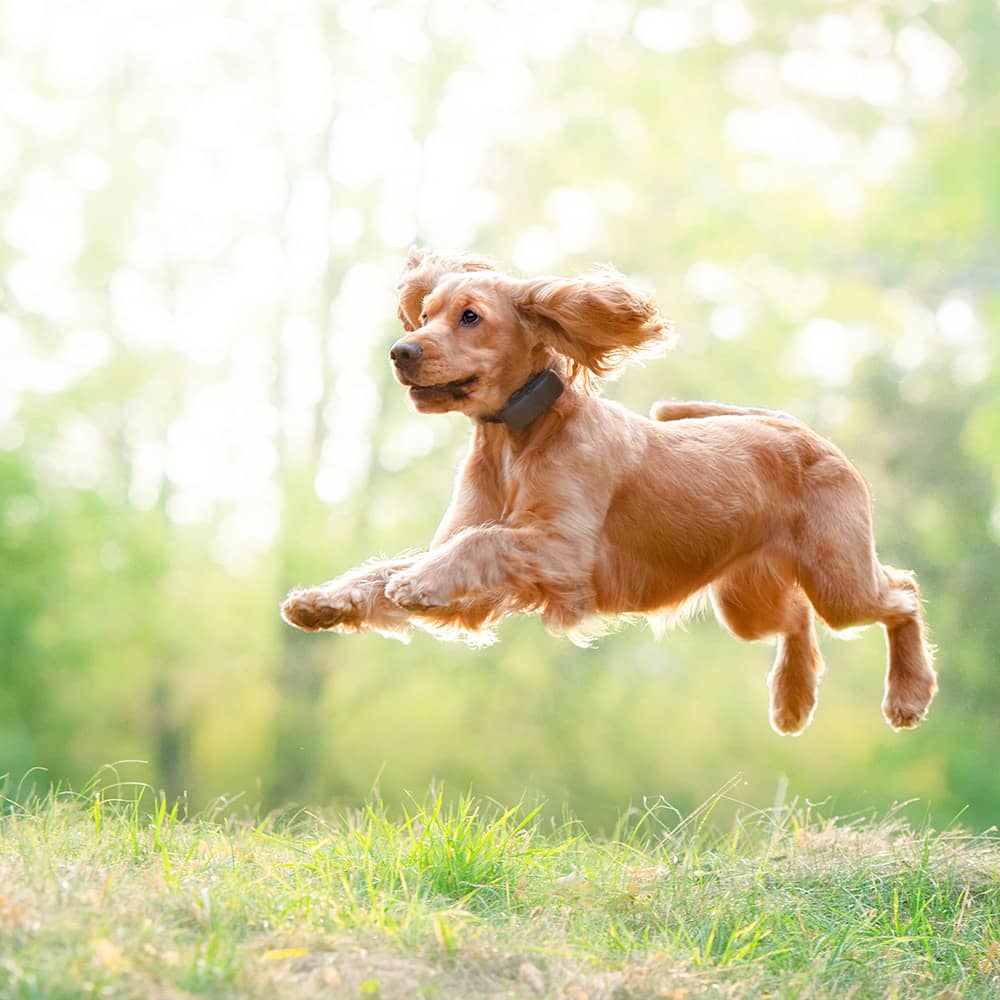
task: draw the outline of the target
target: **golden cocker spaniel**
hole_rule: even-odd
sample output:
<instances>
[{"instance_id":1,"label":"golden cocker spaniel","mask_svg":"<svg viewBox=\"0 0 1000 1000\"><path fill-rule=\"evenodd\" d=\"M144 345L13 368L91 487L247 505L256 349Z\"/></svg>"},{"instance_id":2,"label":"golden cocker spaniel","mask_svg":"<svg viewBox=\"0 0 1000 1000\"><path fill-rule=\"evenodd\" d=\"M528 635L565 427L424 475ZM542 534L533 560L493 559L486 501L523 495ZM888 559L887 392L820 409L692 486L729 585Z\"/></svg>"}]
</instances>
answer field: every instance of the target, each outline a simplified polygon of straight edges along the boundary
<instances>
[{"instance_id":1,"label":"golden cocker spaniel","mask_svg":"<svg viewBox=\"0 0 1000 1000\"><path fill-rule=\"evenodd\" d=\"M771 725L780 733L800 733L811 720L823 665L815 630L816 615L835 630L878 622L885 626L889 654L882 714L894 729L910 728L924 718L937 686L914 575L879 563L875 553L869 489L843 453L800 421L783 413L701 402L657 403L649 420L597 395L594 380L615 371L634 355L667 346L672 331L651 300L610 269L575 278L516 279L481 259L412 250L400 278L398 314L406 333L390 350L394 373L419 413L461 411L473 422L471 441L448 508L427 552L368 563L320 587L292 590L282 607L284 620L302 629L401 634L415 625L436 633L476 637L510 613L537 612L548 627L580 636L602 618L627 615L676 616L706 592L719 620L739 639L777 638L777 657L768 678Z\"/></svg>"}]
</instances>

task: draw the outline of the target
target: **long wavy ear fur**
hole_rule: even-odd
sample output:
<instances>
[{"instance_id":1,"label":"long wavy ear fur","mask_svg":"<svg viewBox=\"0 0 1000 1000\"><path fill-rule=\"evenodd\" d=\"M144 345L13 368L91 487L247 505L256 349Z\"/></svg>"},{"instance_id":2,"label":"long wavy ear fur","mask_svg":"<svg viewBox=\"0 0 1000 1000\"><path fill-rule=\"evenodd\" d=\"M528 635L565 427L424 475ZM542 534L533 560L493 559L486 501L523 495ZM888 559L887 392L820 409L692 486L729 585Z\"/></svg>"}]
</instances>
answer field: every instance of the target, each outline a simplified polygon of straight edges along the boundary
<instances>
[{"instance_id":1,"label":"long wavy ear fur","mask_svg":"<svg viewBox=\"0 0 1000 1000\"><path fill-rule=\"evenodd\" d=\"M446 274L496 269L496 265L488 259L465 253L447 254L438 254L413 246L410 250L398 281L399 303L396 315L407 332L417 329L424 299Z\"/></svg>"},{"instance_id":2,"label":"long wavy ear fur","mask_svg":"<svg viewBox=\"0 0 1000 1000\"><path fill-rule=\"evenodd\" d=\"M628 283L622 275L609 267L573 279L548 277L520 281L516 294L517 305L529 321L534 322L542 342L570 361L570 379L608 376L614 373L631 358L640 355L655 355L672 346L675 338L671 324L658 311L651 297Z\"/></svg>"}]
</instances>

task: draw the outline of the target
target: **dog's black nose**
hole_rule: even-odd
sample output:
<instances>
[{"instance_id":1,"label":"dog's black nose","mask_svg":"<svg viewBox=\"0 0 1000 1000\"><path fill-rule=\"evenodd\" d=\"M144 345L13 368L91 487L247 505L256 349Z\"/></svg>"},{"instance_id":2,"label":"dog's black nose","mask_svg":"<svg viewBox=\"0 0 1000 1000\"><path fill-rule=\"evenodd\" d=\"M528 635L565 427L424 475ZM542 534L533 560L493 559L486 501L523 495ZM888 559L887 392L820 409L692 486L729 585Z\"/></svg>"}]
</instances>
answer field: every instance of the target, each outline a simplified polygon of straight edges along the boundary
<instances>
[{"instance_id":1,"label":"dog's black nose","mask_svg":"<svg viewBox=\"0 0 1000 1000\"><path fill-rule=\"evenodd\" d=\"M399 340L390 348L390 356L391 360L400 365L404 365L409 364L417 360L422 355L422 348L417 344L403 340Z\"/></svg>"}]
</instances>

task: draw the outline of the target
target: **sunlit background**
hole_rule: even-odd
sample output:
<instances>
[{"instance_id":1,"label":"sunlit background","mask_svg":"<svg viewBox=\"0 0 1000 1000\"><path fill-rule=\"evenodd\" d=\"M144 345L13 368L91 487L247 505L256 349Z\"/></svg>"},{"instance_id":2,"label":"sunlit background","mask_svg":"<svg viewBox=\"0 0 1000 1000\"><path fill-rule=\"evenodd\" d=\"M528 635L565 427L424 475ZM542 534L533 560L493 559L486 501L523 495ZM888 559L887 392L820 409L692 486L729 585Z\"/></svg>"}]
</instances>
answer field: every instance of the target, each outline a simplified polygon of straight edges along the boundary
<instances>
[{"instance_id":1,"label":"sunlit background","mask_svg":"<svg viewBox=\"0 0 1000 1000\"><path fill-rule=\"evenodd\" d=\"M993 823L1000 808L995 762L1000 726L1000 371L1000 8L995 0L845 2L737 0L516 0L99 2L0 0L0 770L15 782L33 766L77 786L106 761L140 759L134 773L196 803L241 792L250 804L355 802L377 783L389 800L436 779L504 800L540 795L601 827L652 795L689 809L737 774L739 798L765 805L779 792L843 812L909 801L939 822ZM394 280L410 243L491 255L520 273L571 273L608 260L650 289L680 330L680 348L606 388L639 411L658 398L712 398L792 409L847 449L873 487L881 558L918 571L938 652L943 689L924 728L895 736L879 718L885 645L877 628L851 644L823 639L829 666L815 723L799 740L770 733L763 680L774 650L738 643L705 619L661 640L632 626L584 651L548 636L533 619L506 623L499 644L482 652L418 637L407 647L375 637L304 636L281 624L276 607L290 585L326 580L370 555L428 543L468 430L463 418L414 416L388 373L387 348L396 336Z\"/></svg>"}]
</instances>

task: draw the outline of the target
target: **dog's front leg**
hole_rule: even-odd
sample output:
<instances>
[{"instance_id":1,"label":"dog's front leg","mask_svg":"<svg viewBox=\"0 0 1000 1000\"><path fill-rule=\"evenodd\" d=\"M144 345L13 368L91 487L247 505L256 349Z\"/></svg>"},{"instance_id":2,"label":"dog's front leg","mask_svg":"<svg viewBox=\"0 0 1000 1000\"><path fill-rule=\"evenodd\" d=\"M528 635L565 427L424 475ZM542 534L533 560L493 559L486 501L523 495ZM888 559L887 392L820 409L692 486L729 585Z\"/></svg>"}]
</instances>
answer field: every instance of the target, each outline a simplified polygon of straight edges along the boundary
<instances>
[{"instance_id":1,"label":"dog's front leg","mask_svg":"<svg viewBox=\"0 0 1000 1000\"><path fill-rule=\"evenodd\" d=\"M470 608L468 604L452 613L438 606L432 611L429 605L419 605L409 610L386 596L386 587L394 574L407 570L426 556L417 554L393 559L369 561L356 569L317 587L294 589L282 604L281 615L289 624L308 631L331 630L342 632L374 631L386 635L400 637L408 633L412 624L437 626L467 623L469 628L474 628L489 616L489 607ZM432 542L432 549L447 545L450 539L470 525L481 524L497 516L496 504L483 496L470 475L459 479L454 495ZM415 623L410 612L419 609L430 612Z\"/></svg>"},{"instance_id":2,"label":"dog's front leg","mask_svg":"<svg viewBox=\"0 0 1000 1000\"><path fill-rule=\"evenodd\" d=\"M401 607L418 614L422 611L484 601L502 604L506 611L536 610L544 604L554 618L577 619L592 611L593 595L589 573L580 569L581 542L560 537L545 526L521 527L490 525L463 530L392 576L385 588L386 597Z\"/></svg>"},{"instance_id":3,"label":"dog's front leg","mask_svg":"<svg viewBox=\"0 0 1000 1000\"><path fill-rule=\"evenodd\" d=\"M419 557L413 556L367 563L321 586L293 590L282 605L281 614L285 621L294 626L307 631L332 630L347 632L375 631L385 634L394 634L406 631L408 614L404 609L386 597L385 588L393 574L411 566Z\"/></svg>"}]
</instances>

